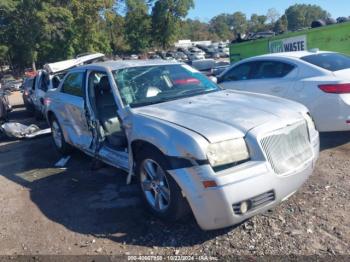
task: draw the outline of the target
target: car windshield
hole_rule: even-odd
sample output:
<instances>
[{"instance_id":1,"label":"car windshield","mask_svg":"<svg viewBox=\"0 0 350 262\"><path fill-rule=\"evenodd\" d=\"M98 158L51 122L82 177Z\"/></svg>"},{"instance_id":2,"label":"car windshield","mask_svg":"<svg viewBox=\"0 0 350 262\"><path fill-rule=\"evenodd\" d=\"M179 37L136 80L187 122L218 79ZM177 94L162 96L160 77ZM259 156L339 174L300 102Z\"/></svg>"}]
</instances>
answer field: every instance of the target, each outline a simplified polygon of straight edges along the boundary
<instances>
[{"instance_id":1,"label":"car windshield","mask_svg":"<svg viewBox=\"0 0 350 262\"><path fill-rule=\"evenodd\" d=\"M128 105L131 107L136 107L159 103L186 97L198 95L221 90L221 88L219 87L199 72L187 65L179 64L174 65L162 65L150 66L127 68L114 71L113 75L121 95L124 105Z\"/></svg>"},{"instance_id":2,"label":"car windshield","mask_svg":"<svg viewBox=\"0 0 350 262\"><path fill-rule=\"evenodd\" d=\"M307 62L327 70L332 71L336 71L350 68L350 57L342 54L336 53L322 53L318 54L311 55L305 56L300 58Z\"/></svg>"}]
</instances>

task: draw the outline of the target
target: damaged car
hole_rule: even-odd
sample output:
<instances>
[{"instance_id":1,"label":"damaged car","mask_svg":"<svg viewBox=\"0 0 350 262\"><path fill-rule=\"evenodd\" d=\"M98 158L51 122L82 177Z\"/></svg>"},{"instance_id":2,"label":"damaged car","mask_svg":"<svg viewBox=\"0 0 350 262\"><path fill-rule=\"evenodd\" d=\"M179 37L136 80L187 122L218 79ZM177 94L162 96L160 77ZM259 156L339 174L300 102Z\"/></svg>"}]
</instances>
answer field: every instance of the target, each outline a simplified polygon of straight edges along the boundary
<instances>
[{"instance_id":1,"label":"damaged car","mask_svg":"<svg viewBox=\"0 0 350 262\"><path fill-rule=\"evenodd\" d=\"M77 66L94 62L104 59L105 55L100 53L95 53L93 54L85 54L77 57L73 59L52 63L45 64L42 69L38 71L35 77L34 82L33 90L30 98L34 107L34 113L37 119L41 119L43 115L44 107L43 101L47 91L50 90L56 89L60 83L60 82L68 70L72 68Z\"/></svg>"},{"instance_id":2,"label":"damaged car","mask_svg":"<svg viewBox=\"0 0 350 262\"><path fill-rule=\"evenodd\" d=\"M319 135L306 108L298 103L271 96L222 89L202 74L188 65L177 62L152 60L140 61L114 61L92 64L75 68L67 73L57 90L48 92L44 102L46 118L51 127L54 145L62 154L68 154L72 147L78 148L87 154L108 164L128 172L127 183L134 176L137 180L145 204L153 214L167 221L179 220L191 211L202 230L218 229L239 223L251 217L274 207L294 194L312 173L319 153Z\"/></svg>"},{"instance_id":3,"label":"damaged car","mask_svg":"<svg viewBox=\"0 0 350 262\"><path fill-rule=\"evenodd\" d=\"M0 87L0 123L3 122L7 121L8 117L8 113L12 110L12 106L10 105L8 97L11 93L11 92Z\"/></svg>"}]
</instances>

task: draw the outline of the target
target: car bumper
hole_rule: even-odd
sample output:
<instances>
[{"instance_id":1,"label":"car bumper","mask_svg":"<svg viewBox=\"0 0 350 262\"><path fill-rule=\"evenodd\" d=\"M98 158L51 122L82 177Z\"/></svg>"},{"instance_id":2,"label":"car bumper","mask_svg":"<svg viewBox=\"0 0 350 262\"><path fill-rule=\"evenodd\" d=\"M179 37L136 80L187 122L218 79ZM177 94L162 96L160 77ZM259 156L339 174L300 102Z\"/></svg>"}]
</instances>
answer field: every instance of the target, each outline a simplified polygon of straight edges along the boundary
<instances>
[{"instance_id":1,"label":"car bumper","mask_svg":"<svg viewBox=\"0 0 350 262\"><path fill-rule=\"evenodd\" d=\"M318 157L319 147L319 140L317 135L313 142L314 156L312 160L306 163L297 170L285 176L277 175L273 172L269 164L264 161L251 161L216 174L209 165L199 166L190 168L174 170L169 171L180 186L190 205L199 226L204 230L210 230L222 228L237 224L253 216L264 212L274 207L287 199L297 191L312 173ZM249 203L255 202L254 206L244 214L240 214L234 211L245 201ZM214 180L218 186L210 188L204 188L203 183L206 180Z\"/></svg>"},{"instance_id":2,"label":"car bumper","mask_svg":"<svg viewBox=\"0 0 350 262\"><path fill-rule=\"evenodd\" d=\"M316 123L317 129L321 132L329 132L346 131L350 131L350 94L342 94L337 96L337 95L333 96L330 100L323 103L319 102L318 107L316 107L311 111L312 115L315 115L314 119ZM324 108L325 103L327 106L327 110L319 110L319 107Z\"/></svg>"}]
</instances>

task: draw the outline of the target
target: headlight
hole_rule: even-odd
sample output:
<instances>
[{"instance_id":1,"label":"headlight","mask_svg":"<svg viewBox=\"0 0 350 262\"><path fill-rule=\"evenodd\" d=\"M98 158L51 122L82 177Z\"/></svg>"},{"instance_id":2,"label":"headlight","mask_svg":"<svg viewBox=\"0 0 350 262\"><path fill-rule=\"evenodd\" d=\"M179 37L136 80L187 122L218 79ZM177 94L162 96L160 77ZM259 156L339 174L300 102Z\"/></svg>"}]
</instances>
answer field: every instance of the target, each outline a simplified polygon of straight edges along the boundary
<instances>
[{"instance_id":1,"label":"headlight","mask_svg":"<svg viewBox=\"0 0 350 262\"><path fill-rule=\"evenodd\" d=\"M307 122L307 123L309 130L316 130L316 127L314 122L312 118L309 113L308 113L304 115L305 119Z\"/></svg>"},{"instance_id":2,"label":"headlight","mask_svg":"<svg viewBox=\"0 0 350 262\"><path fill-rule=\"evenodd\" d=\"M215 167L233 163L248 159L249 157L249 153L244 138L230 140L212 144L209 145L207 149L207 156L210 163L212 167Z\"/></svg>"}]
</instances>

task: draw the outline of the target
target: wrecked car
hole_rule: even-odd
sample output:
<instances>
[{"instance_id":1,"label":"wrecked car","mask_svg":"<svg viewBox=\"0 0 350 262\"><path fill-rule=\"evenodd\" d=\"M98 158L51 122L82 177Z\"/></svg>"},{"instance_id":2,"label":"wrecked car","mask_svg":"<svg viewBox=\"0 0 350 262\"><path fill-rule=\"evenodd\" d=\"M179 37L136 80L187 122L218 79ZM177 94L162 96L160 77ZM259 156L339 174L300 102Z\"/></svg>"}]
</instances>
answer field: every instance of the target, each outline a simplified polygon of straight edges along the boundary
<instances>
[{"instance_id":1,"label":"wrecked car","mask_svg":"<svg viewBox=\"0 0 350 262\"><path fill-rule=\"evenodd\" d=\"M54 145L62 154L67 154L72 146L108 164L128 171L128 182L135 175L145 204L152 213L168 222L182 218L189 212L193 212L195 219L203 230L217 229L239 223L252 216L272 208L292 195L302 185L312 172L319 153L319 135L306 108L298 103L270 96L222 89L202 74L188 65L177 62L149 60L150 61L113 61L93 64L74 68L67 73L57 90L48 92L45 101L45 115L51 127Z\"/></svg>"},{"instance_id":2,"label":"wrecked car","mask_svg":"<svg viewBox=\"0 0 350 262\"><path fill-rule=\"evenodd\" d=\"M34 106L34 113L37 119L42 118L44 109L44 105L43 103L45 95L48 90L56 89L67 71L72 68L77 66L98 61L106 55L99 53L92 54L85 54L77 57L73 59L52 63L45 64L41 70L38 70L34 80L34 84L32 94L29 96Z\"/></svg>"},{"instance_id":3,"label":"wrecked car","mask_svg":"<svg viewBox=\"0 0 350 262\"><path fill-rule=\"evenodd\" d=\"M12 93L11 92L0 87L0 123L6 121L8 117L8 113L12 110L12 106L10 104L8 99L8 95Z\"/></svg>"}]
</instances>

